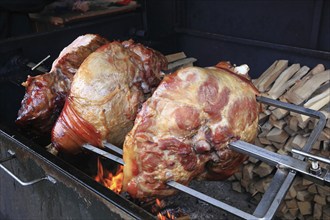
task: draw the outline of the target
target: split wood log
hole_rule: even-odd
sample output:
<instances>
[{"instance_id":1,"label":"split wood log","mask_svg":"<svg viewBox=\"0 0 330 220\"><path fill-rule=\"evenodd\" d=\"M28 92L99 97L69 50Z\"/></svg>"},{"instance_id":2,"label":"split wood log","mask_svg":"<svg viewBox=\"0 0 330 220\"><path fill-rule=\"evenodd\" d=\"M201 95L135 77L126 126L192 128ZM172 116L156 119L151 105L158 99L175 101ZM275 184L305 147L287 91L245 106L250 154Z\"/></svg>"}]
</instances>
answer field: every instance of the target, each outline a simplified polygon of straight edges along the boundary
<instances>
[{"instance_id":1,"label":"split wood log","mask_svg":"<svg viewBox=\"0 0 330 220\"><path fill-rule=\"evenodd\" d=\"M311 74L315 74L321 72L323 72L325 70L325 66L322 64L318 64L311 70Z\"/></svg>"},{"instance_id":2,"label":"split wood log","mask_svg":"<svg viewBox=\"0 0 330 220\"><path fill-rule=\"evenodd\" d=\"M298 207L300 211L301 214L304 215L308 215L312 214L312 203L308 201L304 201L302 202L298 202Z\"/></svg>"},{"instance_id":3,"label":"split wood log","mask_svg":"<svg viewBox=\"0 0 330 220\"><path fill-rule=\"evenodd\" d=\"M268 121L264 123L261 127L261 131L264 132L269 132L273 127L273 125Z\"/></svg>"},{"instance_id":4,"label":"split wood log","mask_svg":"<svg viewBox=\"0 0 330 220\"><path fill-rule=\"evenodd\" d=\"M309 79L297 88L293 90L291 89L285 94L285 98L292 103L299 105L309 98L315 90L316 90L323 84L329 81L330 79L330 70L325 70L325 71L312 75Z\"/></svg>"},{"instance_id":5,"label":"split wood log","mask_svg":"<svg viewBox=\"0 0 330 220\"><path fill-rule=\"evenodd\" d=\"M328 206L327 206L323 208L322 214L322 218L325 219L330 219L330 207Z\"/></svg>"},{"instance_id":6,"label":"split wood log","mask_svg":"<svg viewBox=\"0 0 330 220\"><path fill-rule=\"evenodd\" d=\"M272 167L266 163L264 162L260 163L262 164L258 164L260 165L256 167L253 171L255 173L260 177L264 177L268 175L273 171L274 167ZM262 191L257 190L260 192Z\"/></svg>"},{"instance_id":7,"label":"split wood log","mask_svg":"<svg viewBox=\"0 0 330 220\"><path fill-rule=\"evenodd\" d=\"M279 129L275 127L266 135L268 136L266 136L268 140L278 143L282 143L281 144L285 143L289 136L284 130Z\"/></svg>"},{"instance_id":8,"label":"split wood log","mask_svg":"<svg viewBox=\"0 0 330 220\"><path fill-rule=\"evenodd\" d=\"M325 68L323 64L319 64L317 65L303 77L299 80L297 80L294 84L287 92L288 94L292 92L294 90L298 88L302 85L310 78L314 75L321 72L325 71Z\"/></svg>"},{"instance_id":9,"label":"split wood log","mask_svg":"<svg viewBox=\"0 0 330 220\"><path fill-rule=\"evenodd\" d=\"M270 90L269 89L268 94L271 98L276 99L280 97L284 92L286 89L290 87L291 86L287 84L288 80L299 70L300 70L300 64L293 64L281 73L274 83ZM306 72L307 73L308 69Z\"/></svg>"},{"instance_id":10,"label":"split wood log","mask_svg":"<svg viewBox=\"0 0 330 220\"><path fill-rule=\"evenodd\" d=\"M259 124L263 124L264 123L268 120L269 116L270 115L265 114L267 113L262 112L260 113L259 114Z\"/></svg>"},{"instance_id":11,"label":"split wood log","mask_svg":"<svg viewBox=\"0 0 330 220\"><path fill-rule=\"evenodd\" d=\"M322 205L321 205L317 203L314 204L313 213L313 217L315 220L322 219L320 218L324 219L326 218L322 218Z\"/></svg>"},{"instance_id":12,"label":"split wood log","mask_svg":"<svg viewBox=\"0 0 330 220\"><path fill-rule=\"evenodd\" d=\"M292 148L292 143L294 139L294 137L290 137L284 146L284 150L288 152L291 152L293 147Z\"/></svg>"},{"instance_id":13,"label":"split wood log","mask_svg":"<svg viewBox=\"0 0 330 220\"><path fill-rule=\"evenodd\" d=\"M297 193L297 197L296 195L297 200L302 201L312 201L313 199L313 195L311 194L307 191L303 190L304 191L298 191Z\"/></svg>"},{"instance_id":14,"label":"split wood log","mask_svg":"<svg viewBox=\"0 0 330 220\"><path fill-rule=\"evenodd\" d=\"M245 180L252 180L254 176L253 170L255 166L254 164L248 164L244 166L243 169L242 178Z\"/></svg>"},{"instance_id":15,"label":"split wood log","mask_svg":"<svg viewBox=\"0 0 330 220\"><path fill-rule=\"evenodd\" d=\"M277 118L273 115L269 118L269 122L275 127L281 129L285 128L283 127L288 123L284 120L277 120Z\"/></svg>"},{"instance_id":16,"label":"split wood log","mask_svg":"<svg viewBox=\"0 0 330 220\"><path fill-rule=\"evenodd\" d=\"M170 54L165 56L168 62L169 63L179 60L186 58L186 56L184 52L177 52L179 53Z\"/></svg>"},{"instance_id":17,"label":"split wood log","mask_svg":"<svg viewBox=\"0 0 330 220\"><path fill-rule=\"evenodd\" d=\"M327 203L326 197L318 194L317 193L314 197L314 200L313 201L321 205L326 205Z\"/></svg>"},{"instance_id":18,"label":"split wood log","mask_svg":"<svg viewBox=\"0 0 330 220\"><path fill-rule=\"evenodd\" d=\"M305 108L308 108L314 110L319 110L323 107L329 103L330 103L330 87L323 92L322 93L315 96L308 100L304 105ZM303 123L304 122L307 121L310 117L305 115L301 115L301 119Z\"/></svg>"},{"instance_id":19,"label":"split wood log","mask_svg":"<svg viewBox=\"0 0 330 220\"><path fill-rule=\"evenodd\" d=\"M311 71L307 66L303 66L294 73L294 67L298 69L296 64L290 65L277 75L278 78L273 79L270 75L274 72L279 61L275 61L263 74L259 79L254 80L257 88L261 88L262 95L285 102L294 103L289 97L298 91L299 104L305 107L320 111L327 117L327 123L319 138L314 144L310 153L328 158L330 157L330 92L329 86L330 82L330 69L326 70L323 64L316 65ZM260 117L263 121L259 123L260 130L255 142L260 146L270 151L276 152L280 154L287 155L291 152L292 148L301 148L306 144L307 140L319 120L307 117L301 117L302 115L272 106L262 105L264 110ZM296 218L300 220L311 219L325 219L329 216L330 220L330 209L327 208L330 203L330 187L320 186L300 177L296 177L292 185L288 191L283 202L277 212L277 215L283 218ZM254 195L263 193L268 185L268 179L272 177L272 167L256 159L250 157L247 164L243 165L243 174L240 182L244 189ZM326 164L321 163L320 165L325 168Z\"/></svg>"},{"instance_id":20,"label":"split wood log","mask_svg":"<svg viewBox=\"0 0 330 220\"><path fill-rule=\"evenodd\" d=\"M279 120L283 119L283 118L289 114L289 111L286 110L281 108L276 108L276 109L272 111L272 115L273 115Z\"/></svg>"},{"instance_id":21,"label":"split wood log","mask_svg":"<svg viewBox=\"0 0 330 220\"><path fill-rule=\"evenodd\" d=\"M190 66L198 59L192 58L183 58L185 59L178 60L168 64L168 69L171 70L176 70L176 69L185 67Z\"/></svg>"},{"instance_id":22,"label":"split wood log","mask_svg":"<svg viewBox=\"0 0 330 220\"><path fill-rule=\"evenodd\" d=\"M234 181L236 182L232 182L232 188L233 190L238 192L242 192L242 187L240 182L238 181Z\"/></svg>"},{"instance_id":23,"label":"split wood log","mask_svg":"<svg viewBox=\"0 0 330 220\"><path fill-rule=\"evenodd\" d=\"M257 88L258 88L260 92L265 92L270 86L277 78L282 72L284 70L288 67L288 60L280 60L276 61L260 76L258 80L255 81L255 84Z\"/></svg>"},{"instance_id":24,"label":"split wood log","mask_svg":"<svg viewBox=\"0 0 330 220\"><path fill-rule=\"evenodd\" d=\"M296 135L293 139L291 143L291 147L293 148L297 148L301 149L306 144L307 140L307 138L302 136L303 135Z\"/></svg>"},{"instance_id":25,"label":"split wood log","mask_svg":"<svg viewBox=\"0 0 330 220\"><path fill-rule=\"evenodd\" d=\"M290 117L289 122L289 128L294 131L297 132L299 130L298 125L298 121L297 117Z\"/></svg>"}]
</instances>

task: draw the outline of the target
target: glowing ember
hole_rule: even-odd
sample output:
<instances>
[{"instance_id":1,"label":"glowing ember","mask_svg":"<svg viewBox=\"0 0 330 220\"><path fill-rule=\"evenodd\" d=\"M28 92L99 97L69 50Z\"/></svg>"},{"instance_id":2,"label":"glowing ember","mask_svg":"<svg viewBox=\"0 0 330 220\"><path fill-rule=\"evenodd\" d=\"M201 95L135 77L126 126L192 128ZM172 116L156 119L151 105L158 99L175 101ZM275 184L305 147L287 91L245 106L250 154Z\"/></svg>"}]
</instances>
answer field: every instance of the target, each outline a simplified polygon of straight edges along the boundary
<instances>
[{"instance_id":1,"label":"glowing ember","mask_svg":"<svg viewBox=\"0 0 330 220\"><path fill-rule=\"evenodd\" d=\"M98 158L98 172L95 178L94 177L95 180L108 188L118 194L120 193L122 189L123 173L123 166L119 166L115 174L111 173L110 171L103 168L102 164Z\"/></svg>"},{"instance_id":2,"label":"glowing ember","mask_svg":"<svg viewBox=\"0 0 330 220\"><path fill-rule=\"evenodd\" d=\"M157 216L158 220L172 220L176 219L175 215L170 213L167 209L166 212L158 212ZM156 199L156 206L155 204L157 210L163 209L166 205L164 201L162 200Z\"/></svg>"}]
</instances>

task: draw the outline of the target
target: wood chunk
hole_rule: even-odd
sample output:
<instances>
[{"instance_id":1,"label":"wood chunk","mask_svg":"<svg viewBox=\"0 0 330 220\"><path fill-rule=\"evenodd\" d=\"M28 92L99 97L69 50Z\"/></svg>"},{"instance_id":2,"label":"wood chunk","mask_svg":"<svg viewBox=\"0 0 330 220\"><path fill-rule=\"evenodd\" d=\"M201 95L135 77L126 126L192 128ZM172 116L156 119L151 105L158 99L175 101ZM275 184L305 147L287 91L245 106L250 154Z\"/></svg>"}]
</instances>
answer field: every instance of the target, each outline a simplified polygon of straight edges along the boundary
<instances>
[{"instance_id":1,"label":"wood chunk","mask_svg":"<svg viewBox=\"0 0 330 220\"><path fill-rule=\"evenodd\" d=\"M296 198L300 201L311 201L313 199L313 195L308 192L309 191L303 190L302 191L298 191L297 194Z\"/></svg>"},{"instance_id":2,"label":"wood chunk","mask_svg":"<svg viewBox=\"0 0 330 220\"><path fill-rule=\"evenodd\" d=\"M296 200L294 199L290 200L285 201L287 207L290 209L298 208L298 205Z\"/></svg>"},{"instance_id":3,"label":"wood chunk","mask_svg":"<svg viewBox=\"0 0 330 220\"><path fill-rule=\"evenodd\" d=\"M298 202L298 207L300 211L301 214L305 216L305 215L309 215L312 214L312 206L311 202L305 201L303 202Z\"/></svg>"},{"instance_id":4,"label":"wood chunk","mask_svg":"<svg viewBox=\"0 0 330 220\"><path fill-rule=\"evenodd\" d=\"M305 108L308 108L314 110L319 110L323 107L329 103L330 103L330 88L327 89L321 93L309 99L304 105ZM301 120L302 122L306 122L311 117L304 115L300 115Z\"/></svg>"},{"instance_id":5,"label":"wood chunk","mask_svg":"<svg viewBox=\"0 0 330 220\"><path fill-rule=\"evenodd\" d=\"M283 201L279 206L278 210L277 211L277 216L283 218L285 217L283 216L287 213L288 209L285 203Z\"/></svg>"},{"instance_id":6,"label":"wood chunk","mask_svg":"<svg viewBox=\"0 0 330 220\"><path fill-rule=\"evenodd\" d=\"M273 141L279 143L283 143L281 144L285 143L289 136L284 130L279 129L275 127L266 135L268 136L266 136L268 140Z\"/></svg>"},{"instance_id":7,"label":"wood chunk","mask_svg":"<svg viewBox=\"0 0 330 220\"><path fill-rule=\"evenodd\" d=\"M266 191L270 183L272 178L270 177L266 177L268 178L261 179L254 183L255 192L256 191L263 193Z\"/></svg>"},{"instance_id":8,"label":"wood chunk","mask_svg":"<svg viewBox=\"0 0 330 220\"><path fill-rule=\"evenodd\" d=\"M269 145L264 148L265 149L272 152L276 152L276 149L271 145Z\"/></svg>"},{"instance_id":9,"label":"wood chunk","mask_svg":"<svg viewBox=\"0 0 330 220\"><path fill-rule=\"evenodd\" d=\"M249 186L254 183L251 183L251 181L245 180L243 179L240 181L242 188L243 186L246 191L251 193L252 194L255 192L251 192L249 191L251 187Z\"/></svg>"},{"instance_id":10,"label":"wood chunk","mask_svg":"<svg viewBox=\"0 0 330 220\"><path fill-rule=\"evenodd\" d=\"M264 80L266 76L270 75L273 70L274 70L276 65L277 65L278 61L277 59L271 66L267 68L267 70L262 73L259 78L255 79L253 82L256 87L258 87L260 83L260 82Z\"/></svg>"},{"instance_id":11,"label":"wood chunk","mask_svg":"<svg viewBox=\"0 0 330 220\"><path fill-rule=\"evenodd\" d=\"M322 154L326 152L330 152L330 140L326 141L321 141L320 144L320 149L323 151L321 152Z\"/></svg>"},{"instance_id":12,"label":"wood chunk","mask_svg":"<svg viewBox=\"0 0 330 220\"><path fill-rule=\"evenodd\" d=\"M325 196L330 196L330 188L329 186L325 186L317 185L317 189L319 194Z\"/></svg>"},{"instance_id":13,"label":"wood chunk","mask_svg":"<svg viewBox=\"0 0 330 220\"><path fill-rule=\"evenodd\" d=\"M314 197L314 202L315 202L321 205L326 205L327 204L326 197L322 196L318 194L317 193Z\"/></svg>"},{"instance_id":14,"label":"wood chunk","mask_svg":"<svg viewBox=\"0 0 330 220\"><path fill-rule=\"evenodd\" d=\"M296 83L303 77L307 74L310 69L309 67L305 66L303 66L293 77L284 84L283 83L283 87L280 87L278 92L277 92L279 96L277 97L279 97L285 93L285 91L290 89L290 87L294 85Z\"/></svg>"},{"instance_id":15,"label":"wood chunk","mask_svg":"<svg viewBox=\"0 0 330 220\"><path fill-rule=\"evenodd\" d=\"M318 139L319 140L323 141L327 141L330 140L330 128L324 128L321 133Z\"/></svg>"},{"instance_id":16,"label":"wood chunk","mask_svg":"<svg viewBox=\"0 0 330 220\"><path fill-rule=\"evenodd\" d=\"M242 192L242 188L240 182L236 181L234 182L232 182L232 188L233 190L238 192Z\"/></svg>"},{"instance_id":17,"label":"wood chunk","mask_svg":"<svg viewBox=\"0 0 330 220\"><path fill-rule=\"evenodd\" d=\"M260 113L259 114L259 125L262 125L263 124L268 120L269 116L270 115L265 114L267 113L262 112Z\"/></svg>"},{"instance_id":18,"label":"wood chunk","mask_svg":"<svg viewBox=\"0 0 330 220\"><path fill-rule=\"evenodd\" d=\"M325 83L330 80L330 70L327 70L313 75L305 82L301 85L295 89L291 91L291 88L286 94L286 99L292 103L299 105L300 104L310 97L314 91L320 87L323 83Z\"/></svg>"},{"instance_id":19,"label":"wood chunk","mask_svg":"<svg viewBox=\"0 0 330 220\"><path fill-rule=\"evenodd\" d=\"M256 138L254 142L255 145L258 146L263 147L263 145L260 141L259 138Z\"/></svg>"},{"instance_id":20,"label":"wood chunk","mask_svg":"<svg viewBox=\"0 0 330 220\"><path fill-rule=\"evenodd\" d=\"M308 187L308 192L313 193L311 194L316 194L317 193L317 189L315 184L313 184Z\"/></svg>"},{"instance_id":21,"label":"wood chunk","mask_svg":"<svg viewBox=\"0 0 330 220\"><path fill-rule=\"evenodd\" d=\"M311 185L312 184L314 183L310 181L304 178L303 177L302 184L302 185L307 186Z\"/></svg>"},{"instance_id":22,"label":"wood chunk","mask_svg":"<svg viewBox=\"0 0 330 220\"><path fill-rule=\"evenodd\" d=\"M258 134L258 138L265 138L269 131L263 131Z\"/></svg>"},{"instance_id":23,"label":"wood chunk","mask_svg":"<svg viewBox=\"0 0 330 220\"><path fill-rule=\"evenodd\" d=\"M298 125L298 119L295 117L290 117L289 122L289 128L294 131L297 132L299 130Z\"/></svg>"},{"instance_id":24,"label":"wood chunk","mask_svg":"<svg viewBox=\"0 0 330 220\"><path fill-rule=\"evenodd\" d=\"M322 205L315 203L314 205L313 214L313 218L316 219L321 219L322 215ZM323 217L322 219L324 219Z\"/></svg>"},{"instance_id":25,"label":"wood chunk","mask_svg":"<svg viewBox=\"0 0 330 220\"><path fill-rule=\"evenodd\" d=\"M319 72L323 72L325 70L325 66L322 64L318 64L311 70L311 74L314 74L312 75L319 73Z\"/></svg>"},{"instance_id":26,"label":"wood chunk","mask_svg":"<svg viewBox=\"0 0 330 220\"><path fill-rule=\"evenodd\" d=\"M308 186L306 186L302 185L302 178L299 182L298 181L296 185L294 185L295 190L296 188L297 193L299 192L297 191L302 191L307 190Z\"/></svg>"},{"instance_id":27,"label":"wood chunk","mask_svg":"<svg viewBox=\"0 0 330 220\"><path fill-rule=\"evenodd\" d=\"M296 135L293 140L291 144L291 145L292 148L296 148L300 149L306 144L307 140L307 138L306 138L301 135Z\"/></svg>"},{"instance_id":28,"label":"wood chunk","mask_svg":"<svg viewBox=\"0 0 330 220\"><path fill-rule=\"evenodd\" d=\"M269 106L268 110L269 109L271 111L275 110L277 107L275 106ZM268 98L270 98L269 96Z\"/></svg>"},{"instance_id":29,"label":"wood chunk","mask_svg":"<svg viewBox=\"0 0 330 220\"><path fill-rule=\"evenodd\" d=\"M283 129L286 124L287 124L286 121L282 120L277 120L275 116L272 115L269 119L269 122L275 127L280 128L278 129Z\"/></svg>"},{"instance_id":30,"label":"wood chunk","mask_svg":"<svg viewBox=\"0 0 330 220\"><path fill-rule=\"evenodd\" d=\"M328 206L326 207L324 207L322 212L322 216L324 220L330 219L330 207Z\"/></svg>"},{"instance_id":31,"label":"wood chunk","mask_svg":"<svg viewBox=\"0 0 330 220\"><path fill-rule=\"evenodd\" d=\"M297 216L299 209L300 208L291 208L293 209L288 209L288 211L293 217L294 215L294 218L290 218L292 219L296 219L295 218L295 216Z\"/></svg>"},{"instance_id":32,"label":"wood chunk","mask_svg":"<svg viewBox=\"0 0 330 220\"><path fill-rule=\"evenodd\" d=\"M272 167L266 163L264 162L260 163L262 164L258 164L260 165L256 167L253 171L255 173L260 177L264 177L268 175L273 171L274 167Z\"/></svg>"},{"instance_id":33,"label":"wood chunk","mask_svg":"<svg viewBox=\"0 0 330 220\"><path fill-rule=\"evenodd\" d=\"M168 64L169 63L182 59L186 58L186 56L184 52L177 52L179 53L170 54L165 56L167 60Z\"/></svg>"},{"instance_id":34,"label":"wood chunk","mask_svg":"<svg viewBox=\"0 0 330 220\"><path fill-rule=\"evenodd\" d=\"M270 86L278 77L288 66L288 60L280 60L274 64L276 65L274 66L272 65L271 67L264 72L261 76L261 80L256 82L256 86L259 90L261 92L266 92L266 91Z\"/></svg>"},{"instance_id":35,"label":"wood chunk","mask_svg":"<svg viewBox=\"0 0 330 220\"><path fill-rule=\"evenodd\" d=\"M195 62L196 61L198 60L194 58L185 58L180 60L179 60L168 64L168 68L169 70L173 70L173 71L179 68L180 68L184 67L188 65L188 66Z\"/></svg>"},{"instance_id":36,"label":"wood chunk","mask_svg":"<svg viewBox=\"0 0 330 220\"><path fill-rule=\"evenodd\" d=\"M272 143L265 137L258 137L259 140L261 144L266 145L271 145Z\"/></svg>"},{"instance_id":37,"label":"wood chunk","mask_svg":"<svg viewBox=\"0 0 330 220\"><path fill-rule=\"evenodd\" d=\"M310 78L314 75L321 72L325 71L324 65L323 64L319 64L316 66L309 72L303 77L299 80L295 81L294 85L287 91L285 95L282 95L285 97L289 95L296 89L300 87Z\"/></svg>"},{"instance_id":38,"label":"wood chunk","mask_svg":"<svg viewBox=\"0 0 330 220\"><path fill-rule=\"evenodd\" d=\"M242 172L236 172L234 175L237 180L241 180L242 178Z\"/></svg>"},{"instance_id":39,"label":"wood chunk","mask_svg":"<svg viewBox=\"0 0 330 220\"><path fill-rule=\"evenodd\" d=\"M273 115L279 120L283 119L283 118L289 114L289 111L285 110L286 109L277 108L276 109L272 111L272 115Z\"/></svg>"},{"instance_id":40,"label":"wood chunk","mask_svg":"<svg viewBox=\"0 0 330 220\"><path fill-rule=\"evenodd\" d=\"M278 150L277 153L283 155L288 155L288 152L286 151L282 148Z\"/></svg>"},{"instance_id":41,"label":"wood chunk","mask_svg":"<svg viewBox=\"0 0 330 220\"><path fill-rule=\"evenodd\" d=\"M283 215L283 219L295 219L295 215L294 217L289 211L289 209L286 209L286 213Z\"/></svg>"},{"instance_id":42,"label":"wood chunk","mask_svg":"<svg viewBox=\"0 0 330 220\"><path fill-rule=\"evenodd\" d=\"M294 138L295 137L290 137L284 146L284 150L288 152L291 152L292 150L292 142Z\"/></svg>"},{"instance_id":43,"label":"wood chunk","mask_svg":"<svg viewBox=\"0 0 330 220\"><path fill-rule=\"evenodd\" d=\"M300 69L300 64L292 64L291 66L286 69L279 75L271 89L268 92L268 94L271 98L276 99L280 97L289 86L287 85L286 84L289 79Z\"/></svg>"},{"instance_id":44,"label":"wood chunk","mask_svg":"<svg viewBox=\"0 0 330 220\"><path fill-rule=\"evenodd\" d=\"M297 193L296 189L292 186L291 186L287 194L288 194L291 196L289 197L293 199L296 198Z\"/></svg>"},{"instance_id":45,"label":"wood chunk","mask_svg":"<svg viewBox=\"0 0 330 220\"><path fill-rule=\"evenodd\" d=\"M272 145L278 149L276 150L282 150L284 145L285 144L274 142L272 142Z\"/></svg>"},{"instance_id":46,"label":"wood chunk","mask_svg":"<svg viewBox=\"0 0 330 220\"><path fill-rule=\"evenodd\" d=\"M260 160L253 157L250 156L248 160L250 160L248 161L254 164L258 163L259 161Z\"/></svg>"},{"instance_id":47,"label":"wood chunk","mask_svg":"<svg viewBox=\"0 0 330 220\"><path fill-rule=\"evenodd\" d=\"M319 151L321 147L321 142L322 141L318 140L316 141L315 141L312 147L313 150L318 150Z\"/></svg>"},{"instance_id":48,"label":"wood chunk","mask_svg":"<svg viewBox=\"0 0 330 220\"><path fill-rule=\"evenodd\" d=\"M290 129L289 125L287 125L282 129L292 137L296 135L298 133Z\"/></svg>"},{"instance_id":49,"label":"wood chunk","mask_svg":"<svg viewBox=\"0 0 330 220\"><path fill-rule=\"evenodd\" d=\"M242 178L245 180L252 180L254 175L253 170L255 166L254 164L248 164L243 167Z\"/></svg>"},{"instance_id":50,"label":"wood chunk","mask_svg":"<svg viewBox=\"0 0 330 220\"><path fill-rule=\"evenodd\" d=\"M261 130L264 131L268 132L273 128L272 124L268 121L266 122L261 126Z\"/></svg>"}]
</instances>

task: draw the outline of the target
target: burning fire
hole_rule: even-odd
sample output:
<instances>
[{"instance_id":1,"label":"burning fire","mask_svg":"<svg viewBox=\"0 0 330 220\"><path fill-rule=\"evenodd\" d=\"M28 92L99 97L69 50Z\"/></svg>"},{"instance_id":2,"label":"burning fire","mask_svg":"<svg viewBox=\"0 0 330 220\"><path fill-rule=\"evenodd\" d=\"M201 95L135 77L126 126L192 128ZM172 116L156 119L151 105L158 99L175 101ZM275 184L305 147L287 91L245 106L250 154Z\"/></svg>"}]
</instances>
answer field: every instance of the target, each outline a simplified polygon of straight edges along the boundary
<instances>
[{"instance_id":1,"label":"burning fire","mask_svg":"<svg viewBox=\"0 0 330 220\"><path fill-rule=\"evenodd\" d=\"M165 213L159 212L157 215L158 220L172 220L176 219L175 215L170 213L167 209ZM166 206L164 202L165 201L162 201L158 199L156 199L156 205L157 209L162 209Z\"/></svg>"},{"instance_id":2,"label":"burning fire","mask_svg":"<svg viewBox=\"0 0 330 220\"><path fill-rule=\"evenodd\" d=\"M118 194L120 193L122 189L123 173L123 166L119 166L115 174L112 173L108 170L104 169L101 162L98 157L98 162L97 164L98 168L98 172L95 178L94 177L95 180L108 188Z\"/></svg>"}]
</instances>

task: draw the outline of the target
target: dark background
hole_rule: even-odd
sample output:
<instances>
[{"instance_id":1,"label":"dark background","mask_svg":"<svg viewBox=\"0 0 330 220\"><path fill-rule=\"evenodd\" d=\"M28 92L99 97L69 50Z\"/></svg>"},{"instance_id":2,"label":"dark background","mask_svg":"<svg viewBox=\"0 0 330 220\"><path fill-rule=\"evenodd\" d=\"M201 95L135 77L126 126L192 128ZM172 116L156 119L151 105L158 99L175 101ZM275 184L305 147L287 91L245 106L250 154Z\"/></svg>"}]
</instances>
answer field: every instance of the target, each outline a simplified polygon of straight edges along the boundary
<instances>
[{"instance_id":1,"label":"dark background","mask_svg":"<svg viewBox=\"0 0 330 220\"><path fill-rule=\"evenodd\" d=\"M10 42L14 42L18 37L32 46L22 45L20 49L26 52L26 56L36 61L41 59L50 53L54 59L63 48L78 36L85 33L98 33L110 39L123 39L132 38L156 49L166 54L183 51L189 56L199 59L195 65L204 66L213 65L221 60L228 60L235 64L247 63L251 69L250 73L253 78L258 76L277 59L288 59L290 63L298 63L312 67L321 62L329 69L330 51L330 1L324 0L220 0L139 0L140 7L136 10L125 14L104 16L69 24L62 27L54 27L42 32L35 33L34 22L29 19L27 12L39 12L49 0L40 0L22 4L17 1L2 1L1 5L2 31L2 43L7 42L7 49L13 49L18 46L10 46ZM34 48L32 55L31 46Z\"/></svg>"}]
</instances>

